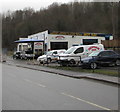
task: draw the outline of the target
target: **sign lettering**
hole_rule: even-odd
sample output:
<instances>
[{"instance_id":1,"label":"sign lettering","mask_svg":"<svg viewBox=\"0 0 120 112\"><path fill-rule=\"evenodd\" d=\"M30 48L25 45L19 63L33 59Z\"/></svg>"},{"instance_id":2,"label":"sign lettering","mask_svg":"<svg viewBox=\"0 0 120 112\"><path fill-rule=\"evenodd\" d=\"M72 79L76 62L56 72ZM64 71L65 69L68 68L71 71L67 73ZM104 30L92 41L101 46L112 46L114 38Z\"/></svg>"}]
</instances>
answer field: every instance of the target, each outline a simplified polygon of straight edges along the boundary
<instances>
[{"instance_id":1,"label":"sign lettering","mask_svg":"<svg viewBox=\"0 0 120 112\"><path fill-rule=\"evenodd\" d=\"M61 40L65 38L64 36L56 36L55 38L59 40Z\"/></svg>"},{"instance_id":2,"label":"sign lettering","mask_svg":"<svg viewBox=\"0 0 120 112\"><path fill-rule=\"evenodd\" d=\"M89 52L91 49L91 51L95 51L100 49L100 48L96 46L92 46L88 48Z\"/></svg>"},{"instance_id":3,"label":"sign lettering","mask_svg":"<svg viewBox=\"0 0 120 112\"><path fill-rule=\"evenodd\" d=\"M34 42L34 49L43 49L43 42Z\"/></svg>"}]
</instances>

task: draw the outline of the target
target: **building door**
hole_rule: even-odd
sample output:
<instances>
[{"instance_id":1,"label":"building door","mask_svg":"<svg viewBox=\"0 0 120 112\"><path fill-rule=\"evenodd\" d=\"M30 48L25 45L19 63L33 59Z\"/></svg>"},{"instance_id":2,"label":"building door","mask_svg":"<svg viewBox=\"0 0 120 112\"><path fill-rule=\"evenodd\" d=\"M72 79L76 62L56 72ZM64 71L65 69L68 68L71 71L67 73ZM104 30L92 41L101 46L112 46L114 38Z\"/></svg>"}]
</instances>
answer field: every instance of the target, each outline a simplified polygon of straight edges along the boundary
<instances>
[{"instance_id":1,"label":"building door","mask_svg":"<svg viewBox=\"0 0 120 112\"><path fill-rule=\"evenodd\" d=\"M94 43L98 43L98 39L83 39L83 45L89 45Z\"/></svg>"},{"instance_id":2,"label":"building door","mask_svg":"<svg viewBox=\"0 0 120 112\"><path fill-rule=\"evenodd\" d=\"M68 42L51 42L50 44L51 50L66 49L68 49Z\"/></svg>"}]
</instances>

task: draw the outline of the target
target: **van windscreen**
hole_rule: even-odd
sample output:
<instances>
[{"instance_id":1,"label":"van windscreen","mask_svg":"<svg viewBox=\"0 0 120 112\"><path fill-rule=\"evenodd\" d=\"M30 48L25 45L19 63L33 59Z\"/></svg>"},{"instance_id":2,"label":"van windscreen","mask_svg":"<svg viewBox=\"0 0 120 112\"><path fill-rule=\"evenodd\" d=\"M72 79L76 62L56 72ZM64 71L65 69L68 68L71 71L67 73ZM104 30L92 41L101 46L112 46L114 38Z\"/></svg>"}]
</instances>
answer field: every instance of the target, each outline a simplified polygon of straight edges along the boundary
<instances>
[{"instance_id":1,"label":"van windscreen","mask_svg":"<svg viewBox=\"0 0 120 112\"><path fill-rule=\"evenodd\" d=\"M72 47L68 49L65 53L66 54L70 54L77 48L74 47Z\"/></svg>"}]
</instances>

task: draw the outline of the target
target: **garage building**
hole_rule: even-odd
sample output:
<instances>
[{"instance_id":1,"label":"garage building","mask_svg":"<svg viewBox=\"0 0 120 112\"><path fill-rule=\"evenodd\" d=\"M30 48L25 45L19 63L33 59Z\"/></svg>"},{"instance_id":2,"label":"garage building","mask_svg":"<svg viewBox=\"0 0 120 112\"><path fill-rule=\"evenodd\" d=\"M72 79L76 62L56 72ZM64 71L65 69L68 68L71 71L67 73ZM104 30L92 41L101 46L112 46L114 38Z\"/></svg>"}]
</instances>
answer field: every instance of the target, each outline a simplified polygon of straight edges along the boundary
<instances>
[{"instance_id":1,"label":"garage building","mask_svg":"<svg viewBox=\"0 0 120 112\"><path fill-rule=\"evenodd\" d=\"M83 45L87 45L97 43L101 43L102 40L112 40L113 38L112 34L95 33L88 33L72 32L65 32L53 31L51 32L47 30L45 31L31 35L28 36L28 38L33 39L43 40L44 42L43 48L45 52L46 51L60 49L67 49L73 46Z\"/></svg>"}]
</instances>

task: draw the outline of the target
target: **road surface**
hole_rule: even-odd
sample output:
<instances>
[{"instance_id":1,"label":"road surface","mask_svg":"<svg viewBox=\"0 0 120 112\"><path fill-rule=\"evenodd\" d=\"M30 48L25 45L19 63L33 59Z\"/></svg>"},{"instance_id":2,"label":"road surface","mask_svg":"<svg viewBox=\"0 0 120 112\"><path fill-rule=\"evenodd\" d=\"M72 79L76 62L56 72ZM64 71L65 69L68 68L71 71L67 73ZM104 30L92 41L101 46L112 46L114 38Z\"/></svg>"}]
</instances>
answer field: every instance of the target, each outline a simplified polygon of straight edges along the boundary
<instances>
[{"instance_id":1,"label":"road surface","mask_svg":"<svg viewBox=\"0 0 120 112\"><path fill-rule=\"evenodd\" d=\"M118 110L118 87L114 85L115 86L106 84L94 81L82 79L76 79L58 75L50 73L32 70L24 68L17 67L4 64L3 63L3 68L2 85L3 89L2 94L3 92L2 99L2 109L5 110Z\"/></svg>"}]
</instances>

